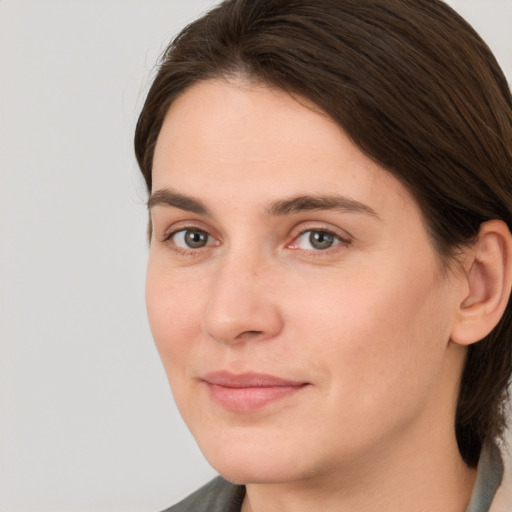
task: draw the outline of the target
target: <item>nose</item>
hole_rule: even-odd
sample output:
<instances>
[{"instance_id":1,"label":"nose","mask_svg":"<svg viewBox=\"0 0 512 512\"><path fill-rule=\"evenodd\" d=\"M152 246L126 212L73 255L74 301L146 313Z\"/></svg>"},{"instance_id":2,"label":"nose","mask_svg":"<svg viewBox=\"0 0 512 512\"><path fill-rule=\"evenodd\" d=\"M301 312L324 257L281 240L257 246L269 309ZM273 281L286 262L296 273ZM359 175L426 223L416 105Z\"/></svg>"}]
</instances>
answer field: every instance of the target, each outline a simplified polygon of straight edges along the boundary
<instances>
[{"instance_id":1,"label":"nose","mask_svg":"<svg viewBox=\"0 0 512 512\"><path fill-rule=\"evenodd\" d=\"M283 325L281 312L273 294L273 283L279 283L278 277L268 265L265 269L263 262L238 256L224 262L216 275L214 283L204 316L203 327L207 335L219 342L225 344L234 344L254 340L267 340L273 338L281 332Z\"/></svg>"}]
</instances>

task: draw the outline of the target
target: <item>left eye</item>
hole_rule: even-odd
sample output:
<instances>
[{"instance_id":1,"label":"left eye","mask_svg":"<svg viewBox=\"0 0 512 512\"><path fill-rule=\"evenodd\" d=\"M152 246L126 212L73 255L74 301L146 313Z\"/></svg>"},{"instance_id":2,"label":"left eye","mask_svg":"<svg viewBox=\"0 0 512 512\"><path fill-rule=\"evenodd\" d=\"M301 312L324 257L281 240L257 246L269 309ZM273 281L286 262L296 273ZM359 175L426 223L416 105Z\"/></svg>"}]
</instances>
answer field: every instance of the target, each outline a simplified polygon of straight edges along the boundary
<instances>
[{"instance_id":1,"label":"left eye","mask_svg":"<svg viewBox=\"0 0 512 512\"><path fill-rule=\"evenodd\" d=\"M176 232L170 237L176 246L185 249L199 249L205 247L214 243L214 239L206 232L202 230L189 228L191 229L184 229Z\"/></svg>"},{"instance_id":2,"label":"left eye","mask_svg":"<svg viewBox=\"0 0 512 512\"><path fill-rule=\"evenodd\" d=\"M327 231L315 230L310 230L301 234L296 240L294 244L296 248L308 250L326 250L343 242L340 237Z\"/></svg>"}]
</instances>

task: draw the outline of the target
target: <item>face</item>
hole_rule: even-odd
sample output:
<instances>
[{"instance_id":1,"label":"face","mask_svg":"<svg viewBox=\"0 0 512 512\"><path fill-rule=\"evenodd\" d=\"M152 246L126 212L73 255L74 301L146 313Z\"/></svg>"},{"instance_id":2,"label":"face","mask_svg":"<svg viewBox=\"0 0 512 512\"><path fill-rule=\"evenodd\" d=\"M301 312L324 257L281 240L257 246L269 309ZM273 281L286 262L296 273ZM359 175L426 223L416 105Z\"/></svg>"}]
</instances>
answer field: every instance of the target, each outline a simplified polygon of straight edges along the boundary
<instances>
[{"instance_id":1,"label":"face","mask_svg":"<svg viewBox=\"0 0 512 512\"><path fill-rule=\"evenodd\" d=\"M262 86L211 80L191 86L170 106L155 151L150 209L153 230L147 277L147 305L151 328L180 412L209 462L232 482L294 481L321 478L347 466L385 455L385 450L410 450L414 443L424 445L437 421L450 431L458 377L449 358L449 340L457 289L443 271L430 243L416 201L394 177L365 156L332 120L304 101Z\"/></svg>"}]
</instances>

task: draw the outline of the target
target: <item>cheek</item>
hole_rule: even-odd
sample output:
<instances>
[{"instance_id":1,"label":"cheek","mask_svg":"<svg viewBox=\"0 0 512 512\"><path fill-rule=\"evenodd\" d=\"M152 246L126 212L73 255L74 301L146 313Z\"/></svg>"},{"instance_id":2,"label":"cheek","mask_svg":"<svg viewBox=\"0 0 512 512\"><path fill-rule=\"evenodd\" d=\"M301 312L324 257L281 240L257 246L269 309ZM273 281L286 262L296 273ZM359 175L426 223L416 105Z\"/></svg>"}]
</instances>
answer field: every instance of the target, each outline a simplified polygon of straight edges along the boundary
<instances>
[{"instance_id":1,"label":"cheek","mask_svg":"<svg viewBox=\"0 0 512 512\"><path fill-rule=\"evenodd\" d=\"M175 373L168 371L172 368L176 369L185 365L194 346L193 339L197 337L197 333L200 325L199 311L201 307L201 297L194 293L194 289L189 281L182 282L171 278L172 270L165 270L152 263L151 258L148 267L146 282L146 303L149 323L154 340L160 356L169 377Z\"/></svg>"},{"instance_id":2,"label":"cheek","mask_svg":"<svg viewBox=\"0 0 512 512\"><path fill-rule=\"evenodd\" d=\"M309 333L309 347L313 360L327 369L328 385L334 385L338 393L344 396L340 403L357 402L356 410L381 410L383 405L392 402L403 405L404 399L418 400L434 382L442 366L442 360L449 336L449 308L441 287L437 286L434 274L428 267L419 275L417 269L406 269L402 266L385 274L368 267L356 275L348 275L343 279L337 279L335 285L323 282L306 296L297 296L295 316L296 320L296 338L300 339L301 333ZM383 404L376 408L375 403Z\"/></svg>"}]
</instances>

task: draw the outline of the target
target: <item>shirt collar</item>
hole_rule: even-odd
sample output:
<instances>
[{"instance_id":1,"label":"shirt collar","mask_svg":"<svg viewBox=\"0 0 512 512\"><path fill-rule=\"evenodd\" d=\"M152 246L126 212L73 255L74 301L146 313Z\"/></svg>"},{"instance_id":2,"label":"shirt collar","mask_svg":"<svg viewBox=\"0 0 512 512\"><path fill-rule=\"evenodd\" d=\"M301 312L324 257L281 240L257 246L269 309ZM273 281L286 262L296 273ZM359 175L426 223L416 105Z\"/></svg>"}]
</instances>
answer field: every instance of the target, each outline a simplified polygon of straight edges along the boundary
<instances>
[{"instance_id":1,"label":"shirt collar","mask_svg":"<svg viewBox=\"0 0 512 512\"><path fill-rule=\"evenodd\" d=\"M482 449L478 466L476 480L470 502L465 512L489 512L492 503L498 489L502 481L504 469L503 462L499 448L493 443L485 443Z\"/></svg>"}]
</instances>

